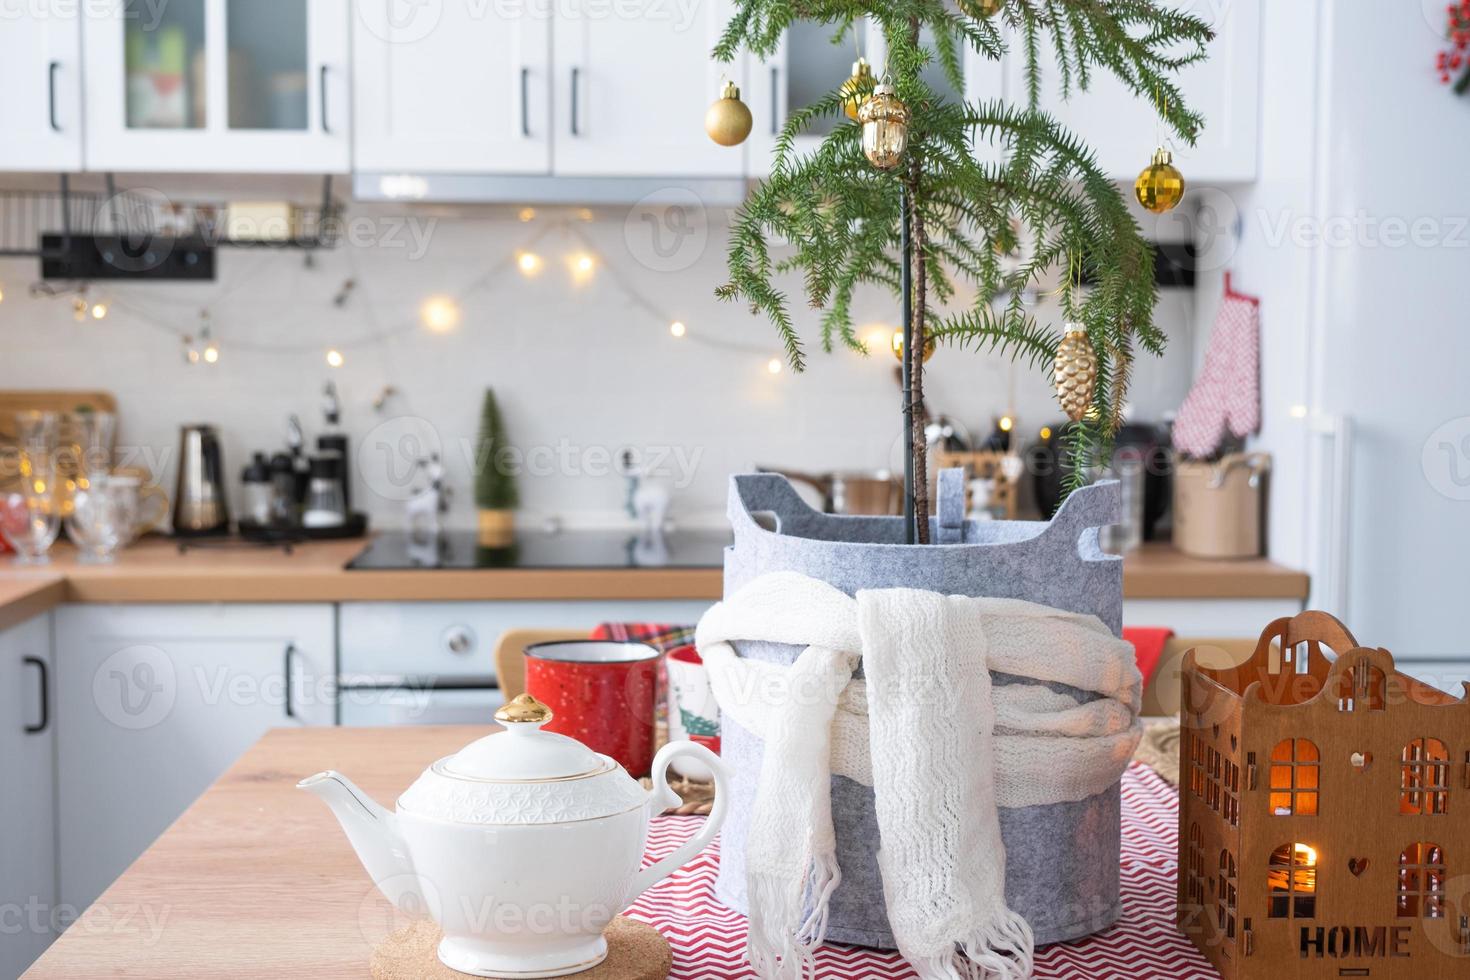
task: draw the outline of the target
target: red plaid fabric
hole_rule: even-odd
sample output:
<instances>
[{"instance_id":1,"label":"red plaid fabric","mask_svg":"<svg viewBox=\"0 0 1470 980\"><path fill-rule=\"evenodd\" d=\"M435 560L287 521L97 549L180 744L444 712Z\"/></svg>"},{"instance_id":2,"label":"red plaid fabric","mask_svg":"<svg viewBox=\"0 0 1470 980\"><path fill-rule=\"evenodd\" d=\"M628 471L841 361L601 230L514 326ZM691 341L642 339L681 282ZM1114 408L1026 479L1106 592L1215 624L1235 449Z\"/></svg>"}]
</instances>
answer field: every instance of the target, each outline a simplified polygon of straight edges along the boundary
<instances>
[{"instance_id":1,"label":"red plaid fabric","mask_svg":"<svg viewBox=\"0 0 1470 980\"><path fill-rule=\"evenodd\" d=\"M603 640L645 642L666 654L677 647L693 643L695 627L686 625L643 623L601 623L592 631L591 639Z\"/></svg>"},{"instance_id":2,"label":"red plaid fabric","mask_svg":"<svg viewBox=\"0 0 1470 980\"><path fill-rule=\"evenodd\" d=\"M1260 426L1260 325L1258 300L1233 291L1227 280L1226 292L1210 337L1202 371L1180 407L1173 429L1173 444L1176 450L1196 459L1210 458L1219 449L1227 431L1238 438L1257 432Z\"/></svg>"}]
</instances>

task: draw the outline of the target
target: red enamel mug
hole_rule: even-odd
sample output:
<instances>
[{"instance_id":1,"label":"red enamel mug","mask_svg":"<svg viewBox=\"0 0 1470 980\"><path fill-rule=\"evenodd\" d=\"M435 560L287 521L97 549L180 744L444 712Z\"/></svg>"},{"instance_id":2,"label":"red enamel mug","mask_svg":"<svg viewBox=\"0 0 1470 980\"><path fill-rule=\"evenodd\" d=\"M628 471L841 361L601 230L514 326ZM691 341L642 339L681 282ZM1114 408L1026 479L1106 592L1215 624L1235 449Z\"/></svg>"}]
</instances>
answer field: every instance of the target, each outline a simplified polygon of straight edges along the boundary
<instances>
[{"instance_id":1,"label":"red enamel mug","mask_svg":"<svg viewBox=\"0 0 1470 980\"><path fill-rule=\"evenodd\" d=\"M553 718L543 729L572 737L623 765L634 778L649 775L654 753L657 670L660 651L648 644L622 641L574 640L533 644L525 648L526 691L553 710Z\"/></svg>"}]
</instances>

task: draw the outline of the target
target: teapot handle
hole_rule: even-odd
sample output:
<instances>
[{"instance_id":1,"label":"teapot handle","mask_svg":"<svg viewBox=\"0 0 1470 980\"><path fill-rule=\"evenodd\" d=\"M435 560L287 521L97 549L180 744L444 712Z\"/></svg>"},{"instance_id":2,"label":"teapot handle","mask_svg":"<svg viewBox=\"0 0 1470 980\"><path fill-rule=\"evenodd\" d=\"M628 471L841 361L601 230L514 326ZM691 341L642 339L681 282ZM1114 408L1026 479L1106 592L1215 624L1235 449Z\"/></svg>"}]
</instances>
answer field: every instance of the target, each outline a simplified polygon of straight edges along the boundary
<instances>
[{"instance_id":1,"label":"teapot handle","mask_svg":"<svg viewBox=\"0 0 1470 980\"><path fill-rule=\"evenodd\" d=\"M711 843L721 828L728 808L729 798L727 789L728 771L719 757L703 746L686 739L668 742L655 756L652 767L653 789L650 804L656 807L678 806L682 799L668 786L667 771L672 760L679 756L689 756L707 766L714 774L715 794L710 813L699 833L662 860L638 872L626 901L629 905L648 888L684 865Z\"/></svg>"}]
</instances>

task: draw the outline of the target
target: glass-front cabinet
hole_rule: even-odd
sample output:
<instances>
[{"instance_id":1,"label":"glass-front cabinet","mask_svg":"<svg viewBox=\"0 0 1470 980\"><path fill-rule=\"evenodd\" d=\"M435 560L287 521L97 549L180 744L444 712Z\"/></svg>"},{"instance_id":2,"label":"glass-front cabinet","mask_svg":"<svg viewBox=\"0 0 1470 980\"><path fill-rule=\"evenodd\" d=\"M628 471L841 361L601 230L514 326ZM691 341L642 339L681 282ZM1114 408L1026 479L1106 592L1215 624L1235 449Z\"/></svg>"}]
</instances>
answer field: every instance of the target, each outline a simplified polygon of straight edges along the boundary
<instances>
[{"instance_id":1,"label":"glass-front cabinet","mask_svg":"<svg viewBox=\"0 0 1470 980\"><path fill-rule=\"evenodd\" d=\"M811 105L844 83L850 76L858 57L867 59L875 76L881 77L886 60L886 46L879 27L871 22L857 27L855 39L850 30L835 44L833 26L810 22L795 23L772 58L753 66L746 99L753 116L753 131L748 143L748 170L751 177L768 175L777 139L790 114ZM967 50L964 63L965 99L971 101L1002 97L1006 74L1002 65ZM813 120L794 145L798 153L814 149L836 126L852 124L844 117L823 116ZM936 61L928 65L923 74L928 85L944 98L957 101L961 98Z\"/></svg>"},{"instance_id":2,"label":"glass-front cabinet","mask_svg":"<svg viewBox=\"0 0 1470 980\"><path fill-rule=\"evenodd\" d=\"M84 18L84 41L90 59L87 80L87 161L89 169L129 171L343 172L350 167L350 111L347 0L114 0L104 14Z\"/></svg>"}]
</instances>

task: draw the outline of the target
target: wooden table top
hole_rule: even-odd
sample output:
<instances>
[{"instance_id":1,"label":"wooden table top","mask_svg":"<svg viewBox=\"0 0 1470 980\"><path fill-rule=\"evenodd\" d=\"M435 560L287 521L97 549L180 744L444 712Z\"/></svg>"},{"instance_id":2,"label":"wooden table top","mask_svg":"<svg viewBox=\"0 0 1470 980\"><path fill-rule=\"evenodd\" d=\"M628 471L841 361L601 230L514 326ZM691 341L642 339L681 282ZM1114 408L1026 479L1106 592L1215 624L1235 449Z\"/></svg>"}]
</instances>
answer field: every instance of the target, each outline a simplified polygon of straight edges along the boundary
<instances>
[{"instance_id":1,"label":"wooden table top","mask_svg":"<svg viewBox=\"0 0 1470 980\"><path fill-rule=\"evenodd\" d=\"M23 976L29 980L115 977L238 980L245 977L360 980L367 976L370 952L378 940L405 922L377 893L330 810L318 798L294 788L298 779L329 767L343 772L390 810L395 799L430 762L493 730L489 727L403 727L387 729L313 728L273 729L248 751L167 830Z\"/></svg>"}]
</instances>

